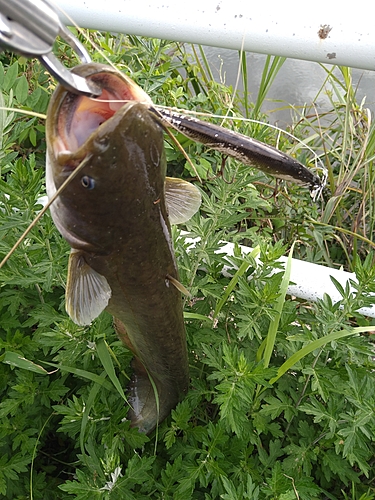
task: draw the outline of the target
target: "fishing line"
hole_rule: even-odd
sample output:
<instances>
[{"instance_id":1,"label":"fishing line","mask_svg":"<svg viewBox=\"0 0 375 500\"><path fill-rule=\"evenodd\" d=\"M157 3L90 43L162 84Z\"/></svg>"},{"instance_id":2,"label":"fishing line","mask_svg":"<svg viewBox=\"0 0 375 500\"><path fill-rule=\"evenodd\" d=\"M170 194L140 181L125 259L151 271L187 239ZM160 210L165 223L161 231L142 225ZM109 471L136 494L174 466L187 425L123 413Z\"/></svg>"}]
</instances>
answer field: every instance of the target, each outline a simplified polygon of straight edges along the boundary
<instances>
[{"instance_id":1,"label":"fishing line","mask_svg":"<svg viewBox=\"0 0 375 500\"><path fill-rule=\"evenodd\" d=\"M269 127L285 134L302 145L313 154L315 161L315 168L322 169L323 179L324 184L328 176L328 172L322 161L313 149L292 134L271 124L248 118L240 118L230 117L231 120L241 121L254 123ZM85 31L80 28L71 16L52 0L53 5L68 19L77 30L96 51L99 52L109 65L119 73L122 73L114 64L105 54L98 45L92 41ZM234 91L234 94L230 101L228 112L224 117L219 115L208 114L185 110L183 110L184 113L206 116L213 118L220 118L223 124L227 118L234 101L234 96L237 90L241 73L241 58L244 51L243 49L245 40L245 36L243 34L240 51L240 57L236 80ZM187 154L174 136L170 132L166 130L168 134L172 139L174 143L182 153L196 173L200 182L202 182L195 168ZM177 112L182 112L178 108L174 108L163 106L154 105L157 109L158 107L171 110L177 110ZM111 101L92 99L98 102L129 102L125 100ZM317 162L319 162L320 167L318 167Z\"/></svg>"},{"instance_id":2,"label":"fishing line","mask_svg":"<svg viewBox=\"0 0 375 500\"><path fill-rule=\"evenodd\" d=\"M73 171L54 194L48 201L47 203L39 213L20 237L8 253L0 263L0 270L14 252L22 242L29 233L35 226L53 203L68 185L78 174L87 164L90 159L91 159L92 155L90 155L85 157L85 158Z\"/></svg>"},{"instance_id":3,"label":"fishing line","mask_svg":"<svg viewBox=\"0 0 375 500\"><path fill-rule=\"evenodd\" d=\"M325 183L328 176L328 171L319 157L309 146L292 134L271 124L243 117L241 118L230 117L231 120L249 122L267 126L287 135L289 137L301 144L313 154L315 161L315 168L319 168L322 170L323 178L323 183ZM121 74L120 70L115 65L105 54L98 45L92 41L85 31L80 28L74 20L74 19L52 0L52 2L57 9L68 19L77 30L95 50L101 54L101 55L111 67ZM199 115L207 116L213 118L220 118L222 121L222 125L228 117L230 111L233 105L234 99L238 86L241 73L241 58L244 51L243 49L245 40L245 36L243 35L241 44L240 57L235 86L233 95L230 101L227 114L223 117L218 115L207 114L185 110L182 112ZM182 153L197 176L198 180L202 183L202 181L195 167L185 151L176 138L164 127L163 127L174 143ZM126 100L104 100L89 98L98 102L130 102ZM171 110L174 109L178 112L183 111L176 108L166 107L155 105L153 106ZM319 162L320 167L318 167L317 162Z\"/></svg>"},{"instance_id":4,"label":"fishing line","mask_svg":"<svg viewBox=\"0 0 375 500\"><path fill-rule=\"evenodd\" d=\"M176 138L171 132L169 129L164 126L163 127L163 128L167 134L171 139L175 145L180 151L183 155L193 170L199 181L202 185L202 180L198 172L197 171L195 166L187 153L180 143Z\"/></svg>"},{"instance_id":5,"label":"fishing line","mask_svg":"<svg viewBox=\"0 0 375 500\"><path fill-rule=\"evenodd\" d=\"M72 17L53 0L49 1L54 5L55 9L62 13L72 24L91 46L94 49L100 53L101 55L112 68L119 72L120 72L112 62L102 51L89 37L82 28L79 27Z\"/></svg>"},{"instance_id":6,"label":"fishing line","mask_svg":"<svg viewBox=\"0 0 375 500\"><path fill-rule=\"evenodd\" d=\"M147 106L149 107L152 114L152 115L167 134L175 145L180 151L183 155L193 170L201 184L202 184L202 180L200 176L190 158L182 146L166 125L164 120L163 119L163 118L157 111L153 106L151 109L150 105Z\"/></svg>"},{"instance_id":7,"label":"fishing line","mask_svg":"<svg viewBox=\"0 0 375 500\"><path fill-rule=\"evenodd\" d=\"M314 150L303 141L291 133L275 125L258 120L249 118L223 115L212 114L174 107L152 104L156 111L157 109L166 110L188 115L198 116L221 119L222 121L221 127L227 118L233 121L248 122L257 124L274 129L281 134L284 134L297 142L311 152L314 157L321 165L320 167L316 166L316 168L321 168L325 173L327 170L319 157ZM135 102L131 99L110 99L88 98L100 103L121 103L125 104L131 102ZM175 137L170 134L166 131L170 136L175 144L180 150L190 164L195 169L186 153ZM25 111L25 113L45 119L46 115ZM20 112L24 111L13 108L4 108L0 107L0 110L6 110ZM135 101L148 106L150 102L143 101ZM196 173L197 177L201 181L198 174ZM165 122L163 122L163 129L165 126Z\"/></svg>"},{"instance_id":8,"label":"fishing line","mask_svg":"<svg viewBox=\"0 0 375 500\"><path fill-rule=\"evenodd\" d=\"M320 168L315 162L315 167L322 169L324 180L327 176L327 170L319 157L313 149L292 134L271 124L248 118L240 117L230 117L227 115L216 115L200 112L195 112L166 106L154 105L156 109L161 109L174 110L180 113L192 114L198 116L200 115L212 118L220 118L223 124L226 119L253 123L272 128L281 133L285 134L302 145L312 153L316 162L320 163ZM84 167L90 158L90 156L84 159L81 163L69 176L55 193L8 253L0 264L1 269L9 258L31 230L37 223L60 194L70 182ZM66 16L69 20L89 43L92 47L98 51L111 67L120 74L122 74L103 52L74 21L66 12L53 2L56 8ZM186 159L196 174L198 179L202 184L202 181L193 163L179 142L164 124L163 128ZM11 111L37 117L43 119L47 118L43 114L12 108L0 107L0 110ZM129 102L129 100L115 100L93 99L98 102ZM239 65L236 86L238 82L241 70ZM230 108L234 102L232 98ZM241 46L241 54L243 49Z\"/></svg>"},{"instance_id":9,"label":"fishing line","mask_svg":"<svg viewBox=\"0 0 375 500\"><path fill-rule=\"evenodd\" d=\"M59 6L52 0L52 2L57 9L67 18L78 31L95 50L101 54L101 55L109 65L119 73L122 74L120 71L113 63L104 53L89 37L77 24L72 17ZM202 180L199 175L195 167L190 158L177 139L173 135L169 130L164 127L163 128L180 151L183 155L195 173L200 183L202 183ZM131 101L129 100L106 100L94 98L88 98L91 100L98 102L110 103L117 102L126 103ZM47 118L45 115L39 117ZM0 268L2 267L2 263L0 263ZM143 104L149 104L148 102ZM50 203L47 205L50 206Z\"/></svg>"},{"instance_id":10,"label":"fishing line","mask_svg":"<svg viewBox=\"0 0 375 500\"><path fill-rule=\"evenodd\" d=\"M292 134L271 124L248 118L240 117L229 117L229 115L218 115L201 112L198 112L190 110L182 110L177 108L153 104L157 108L166 109L195 115L223 119L222 123L229 118L232 120L250 122L259 124L270 127L274 129L282 132L302 144L317 157L315 152L301 140L296 137ZM109 58L105 54L98 45L93 42L87 34L77 24L72 17L59 6L57 5L55 1L51 0L54 5L72 24L86 40L106 61L111 67L121 74L121 72ZM229 105L228 114L233 105L234 97L237 90L241 73L241 64L239 64L233 95ZM112 102L130 102L130 100L106 100L95 98L89 98L99 102L105 102L103 103ZM243 35L240 51L240 58L243 52L245 38ZM322 163L322 168L325 169L325 168Z\"/></svg>"}]
</instances>

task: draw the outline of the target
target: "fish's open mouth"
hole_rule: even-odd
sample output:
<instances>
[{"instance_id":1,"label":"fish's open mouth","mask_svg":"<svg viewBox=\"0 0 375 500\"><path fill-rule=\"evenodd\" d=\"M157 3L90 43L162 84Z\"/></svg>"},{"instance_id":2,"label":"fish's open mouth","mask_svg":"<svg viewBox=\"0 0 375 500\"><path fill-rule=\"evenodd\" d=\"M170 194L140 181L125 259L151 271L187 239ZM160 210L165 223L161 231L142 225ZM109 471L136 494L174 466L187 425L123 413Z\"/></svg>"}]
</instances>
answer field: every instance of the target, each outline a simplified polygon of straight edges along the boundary
<instances>
[{"instance_id":1,"label":"fish's open mouth","mask_svg":"<svg viewBox=\"0 0 375 500\"><path fill-rule=\"evenodd\" d=\"M56 131L54 145L54 149L56 157L61 153L75 153L101 124L109 119L129 101L136 101L151 104L151 100L146 93L124 75L116 71L98 71L94 69L92 74L86 74L82 75L94 82L102 88L102 93L98 98L92 98L78 95L62 90L65 94L57 110ZM74 71L81 74L83 72L78 70L84 66L78 66Z\"/></svg>"}]
</instances>

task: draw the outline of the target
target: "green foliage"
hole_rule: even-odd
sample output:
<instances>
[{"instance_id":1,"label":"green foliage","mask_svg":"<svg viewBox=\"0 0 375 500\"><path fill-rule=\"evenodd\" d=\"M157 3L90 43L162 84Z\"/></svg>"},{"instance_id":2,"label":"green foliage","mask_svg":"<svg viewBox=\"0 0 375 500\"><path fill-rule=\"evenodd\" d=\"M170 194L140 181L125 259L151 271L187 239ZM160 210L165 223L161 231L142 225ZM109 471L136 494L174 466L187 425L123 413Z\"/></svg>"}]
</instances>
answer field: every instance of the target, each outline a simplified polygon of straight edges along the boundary
<instances>
[{"instance_id":1,"label":"green foliage","mask_svg":"<svg viewBox=\"0 0 375 500\"><path fill-rule=\"evenodd\" d=\"M192 386L186 397L152 436L146 437L128 426L125 388L131 372L131 356L114 334L111 318L105 312L88 328L77 327L66 316L63 302L68 250L47 213L0 271L0 498L104 500L153 498L200 499L347 499L368 500L374 498L375 415L374 362L371 322L355 311L373 302L368 292L375 292L373 244L365 238L370 234L365 218L373 220L372 183L373 127L365 118L365 111L357 105L348 70L342 68L342 80L330 73L334 113L330 135L317 129L317 123L303 116L294 129L321 156L323 151L330 170L330 187L335 196L326 204L312 204L308 192L291 185L274 190L274 180L227 159L222 172L222 157L176 134L194 161L202 178L202 209L182 230L172 228L181 280L191 290L192 298L186 300L185 309ZM0 133L0 252L3 257L41 208L40 197L44 195L44 115L53 83L38 65L3 53L0 68L1 106ZM212 81L209 66L200 47L187 52L178 44L133 37L116 37L93 32L87 34L102 50L93 52L93 59L100 60L104 54L148 91L156 103L225 116L230 101L229 117L240 115L241 97L230 95L232 90ZM343 299L334 305L328 296L312 305L285 296L286 280L279 258L298 240L294 254L310 261L352 265L357 274L356 294L334 282ZM283 59L267 60L257 104L247 103L246 116L261 118L261 105ZM277 133L265 125L231 121L229 126L275 145ZM170 175L195 176L183 157L166 137ZM309 159L299 146L282 136L279 146L309 164ZM220 252L226 240L234 243L234 255L228 258ZM363 227L355 226L352 207L361 207ZM62 45L59 50L71 66L75 64L70 49ZM248 255L241 252L241 242L256 248ZM363 121L360 131L354 117ZM349 181L358 182L354 190Z\"/></svg>"}]
</instances>

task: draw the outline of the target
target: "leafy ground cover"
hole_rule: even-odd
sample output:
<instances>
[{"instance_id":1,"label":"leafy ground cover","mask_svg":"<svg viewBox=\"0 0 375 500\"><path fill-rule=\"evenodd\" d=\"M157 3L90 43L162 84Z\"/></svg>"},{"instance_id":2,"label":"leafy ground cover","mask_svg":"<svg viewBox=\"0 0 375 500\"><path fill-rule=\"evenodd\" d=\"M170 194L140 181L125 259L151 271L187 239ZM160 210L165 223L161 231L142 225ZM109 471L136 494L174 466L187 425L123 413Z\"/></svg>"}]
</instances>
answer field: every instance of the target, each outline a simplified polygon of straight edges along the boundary
<instances>
[{"instance_id":1,"label":"leafy ground cover","mask_svg":"<svg viewBox=\"0 0 375 500\"><path fill-rule=\"evenodd\" d=\"M313 169L318 157L329 170L328 188L322 199L313 204L306 189L277 182L228 158L222 170L222 157L176 134L201 176L202 209L185 227L172 229L182 282L192 293L185 306L191 377L190 393L149 438L128 427L123 391L129 377L131 354L122 346L113 331L111 317L104 312L89 329L74 325L63 310L68 249L47 213L0 271L0 498L25 499L206 499L371 499L375 497L375 406L373 321L358 314L357 309L374 301L368 294L374 291L374 126L369 112L356 100L348 68L329 69L321 91L328 91L333 106L323 122L312 108L294 109L295 121L290 131L304 143L269 127L260 107L284 59L268 58L256 101L214 81L200 47L187 50L179 44L133 37L115 37L94 32L88 35L101 48L92 56L99 61L105 56L129 75L151 95L155 103L206 114L206 119L226 126L279 147ZM43 118L54 83L39 65L5 53L1 55L0 168L0 252L3 257L40 210L44 187L45 140ZM334 305L328 297L311 305L285 295L288 274L276 260L292 248L296 257L357 272L357 296L337 285L343 299ZM195 173L166 135L166 147L170 174L195 179ZM236 243L231 273L221 273L228 261L219 252L224 240ZM76 64L68 47L59 47L68 64ZM242 255L239 244L247 244L255 249L252 254ZM199 239L192 249L180 231ZM263 266L256 265L257 253L262 257ZM249 70L241 57L243 75Z\"/></svg>"}]
</instances>

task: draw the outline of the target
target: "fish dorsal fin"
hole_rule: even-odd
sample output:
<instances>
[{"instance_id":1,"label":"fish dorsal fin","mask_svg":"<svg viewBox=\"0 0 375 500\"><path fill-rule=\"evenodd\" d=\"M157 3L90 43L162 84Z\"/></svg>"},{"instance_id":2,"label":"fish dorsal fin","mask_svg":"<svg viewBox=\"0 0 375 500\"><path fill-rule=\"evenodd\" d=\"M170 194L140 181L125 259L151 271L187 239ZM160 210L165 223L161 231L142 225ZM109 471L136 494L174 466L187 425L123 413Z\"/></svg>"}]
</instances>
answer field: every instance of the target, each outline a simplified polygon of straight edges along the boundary
<instances>
[{"instance_id":1,"label":"fish dorsal fin","mask_svg":"<svg viewBox=\"0 0 375 500\"><path fill-rule=\"evenodd\" d=\"M190 183L181 179L166 177L165 182L165 194L167 209L168 209L169 219L172 224L177 224L185 222L191 218L198 210L201 203L201 194L197 187Z\"/></svg>"},{"instance_id":2,"label":"fish dorsal fin","mask_svg":"<svg viewBox=\"0 0 375 500\"><path fill-rule=\"evenodd\" d=\"M106 278L98 273L88 265L81 251L72 249L69 259L67 284L66 289L66 311L74 322L79 325L88 325L107 307L111 294L111 289Z\"/></svg>"}]
</instances>

